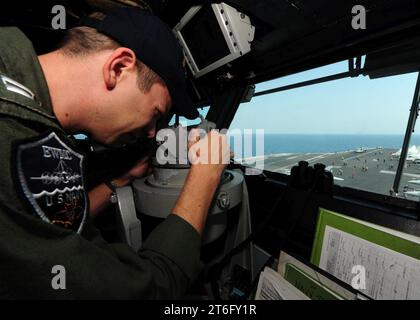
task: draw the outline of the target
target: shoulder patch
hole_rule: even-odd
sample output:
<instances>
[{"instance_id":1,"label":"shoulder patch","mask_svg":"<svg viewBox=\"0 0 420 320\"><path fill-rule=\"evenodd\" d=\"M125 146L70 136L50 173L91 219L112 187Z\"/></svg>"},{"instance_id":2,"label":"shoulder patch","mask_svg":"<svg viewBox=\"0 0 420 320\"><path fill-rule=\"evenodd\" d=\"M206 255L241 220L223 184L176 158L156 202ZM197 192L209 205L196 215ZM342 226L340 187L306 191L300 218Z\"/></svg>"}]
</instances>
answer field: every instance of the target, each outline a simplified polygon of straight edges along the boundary
<instances>
[{"instance_id":1,"label":"shoulder patch","mask_svg":"<svg viewBox=\"0 0 420 320\"><path fill-rule=\"evenodd\" d=\"M88 208L88 203L83 176L84 156L78 153L68 146L54 131L47 135L41 136L29 141L21 141L17 143L15 148L17 182L30 206L34 213L46 222L72 230L78 233L82 231Z\"/></svg>"}]
</instances>

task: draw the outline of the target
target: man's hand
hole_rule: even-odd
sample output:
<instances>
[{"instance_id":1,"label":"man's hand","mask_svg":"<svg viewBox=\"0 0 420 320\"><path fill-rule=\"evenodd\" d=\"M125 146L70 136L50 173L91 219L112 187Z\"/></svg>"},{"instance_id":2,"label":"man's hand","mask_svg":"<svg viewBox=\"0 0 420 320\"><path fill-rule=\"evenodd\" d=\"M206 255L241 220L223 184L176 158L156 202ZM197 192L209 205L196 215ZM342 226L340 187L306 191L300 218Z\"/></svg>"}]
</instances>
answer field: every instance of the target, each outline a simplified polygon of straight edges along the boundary
<instances>
[{"instance_id":1,"label":"man's hand","mask_svg":"<svg viewBox=\"0 0 420 320\"><path fill-rule=\"evenodd\" d=\"M151 157L150 153L149 153L136 162L134 166L128 171L120 177L118 178L113 180L115 184L119 187L125 186L129 184L135 179L140 178L146 175L149 171L149 164Z\"/></svg>"},{"instance_id":2,"label":"man's hand","mask_svg":"<svg viewBox=\"0 0 420 320\"><path fill-rule=\"evenodd\" d=\"M221 134L214 130L210 131L203 139L200 139L199 132L195 130L192 130L189 136L189 150L188 154L193 170L199 170L204 175L217 175L219 178L226 166L230 161L230 155L229 144L228 146L226 135Z\"/></svg>"},{"instance_id":3,"label":"man's hand","mask_svg":"<svg viewBox=\"0 0 420 320\"><path fill-rule=\"evenodd\" d=\"M89 191L90 209L90 215L95 216L105 209L110 203L110 197L112 192L106 184L102 183ZM134 179L139 178L147 174L149 167L150 154L148 154L142 158L127 172L119 178L112 180L118 187L122 187L127 185L131 183Z\"/></svg>"},{"instance_id":4,"label":"man's hand","mask_svg":"<svg viewBox=\"0 0 420 320\"><path fill-rule=\"evenodd\" d=\"M192 132L189 136L189 158L192 165L182 191L172 211L173 213L178 215L188 222L200 233L202 233L209 208L217 188L220 182L221 175L230 160L230 154L226 136L215 131L212 131L202 139L199 139L198 132Z\"/></svg>"}]
</instances>

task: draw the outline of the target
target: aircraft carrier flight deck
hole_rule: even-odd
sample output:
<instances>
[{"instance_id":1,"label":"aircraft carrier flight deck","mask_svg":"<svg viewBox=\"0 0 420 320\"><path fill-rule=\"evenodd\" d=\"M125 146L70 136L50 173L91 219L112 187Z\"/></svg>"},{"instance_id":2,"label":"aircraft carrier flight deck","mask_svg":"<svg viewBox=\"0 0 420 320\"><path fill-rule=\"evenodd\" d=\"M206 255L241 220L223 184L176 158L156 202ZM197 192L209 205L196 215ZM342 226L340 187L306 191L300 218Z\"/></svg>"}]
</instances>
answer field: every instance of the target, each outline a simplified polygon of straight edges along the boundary
<instances>
[{"instance_id":1,"label":"aircraft carrier flight deck","mask_svg":"<svg viewBox=\"0 0 420 320\"><path fill-rule=\"evenodd\" d=\"M343 152L329 153L283 153L268 155L264 156L264 170L286 174L290 174L291 168L303 160L312 165L316 163L323 163L328 171L332 172L334 177L334 183L337 185L354 188L381 194L389 195L391 190L397 169L399 160L399 156L395 154L399 150L395 149L372 148L368 149L362 149ZM414 160L407 160L403 172L400 185L399 196L412 200L420 200L420 160L416 161ZM256 157L252 159L254 164L261 166L262 157ZM250 164L251 159L245 159Z\"/></svg>"}]
</instances>

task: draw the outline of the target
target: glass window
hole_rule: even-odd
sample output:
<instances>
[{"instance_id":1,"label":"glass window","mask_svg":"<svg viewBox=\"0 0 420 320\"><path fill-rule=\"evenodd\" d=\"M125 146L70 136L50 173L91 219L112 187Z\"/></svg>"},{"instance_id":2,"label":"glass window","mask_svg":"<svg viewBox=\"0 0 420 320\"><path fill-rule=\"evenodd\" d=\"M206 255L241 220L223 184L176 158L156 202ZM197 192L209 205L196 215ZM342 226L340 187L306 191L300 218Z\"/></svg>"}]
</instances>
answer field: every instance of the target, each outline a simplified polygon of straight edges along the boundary
<instances>
[{"instance_id":1,"label":"glass window","mask_svg":"<svg viewBox=\"0 0 420 320\"><path fill-rule=\"evenodd\" d=\"M417 77L416 73L376 79L361 76L354 78L348 78L256 97L251 102L241 104L229 129L251 129L255 133L257 129L264 129L264 169L289 175L291 168L301 160L305 160L311 165L322 163L333 173L335 184L388 195L392 187L399 158L395 154L401 148ZM348 66L346 61L257 85L255 92L346 71ZM410 165L411 174L404 177L420 179L420 165ZM417 145L420 152L420 136L414 135L410 146ZM242 155L235 154L236 160L242 160Z\"/></svg>"},{"instance_id":2,"label":"glass window","mask_svg":"<svg viewBox=\"0 0 420 320\"><path fill-rule=\"evenodd\" d=\"M181 124L185 124L189 126L196 125L200 123L201 123L201 119L199 118L192 120L190 120L184 117L180 117L179 120ZM204 107L198 109L199 114L204 118L205 118L209 110L209 107ZM171 119L169 123L170 127L171 126L175 123L175 114Z\"/></svg>"},{"instance_id":3,"label":"glass window","mask_svg":"<svg viewBox=\"0 0 420 320\"><path fill-rule=\"evenodd\" d=\"M414 131L411 137L402 173L398 190L398 196L415 201L420 201L420 133L419 135L420 125L417 121ZM399 162L402 149L402 147L392 154L393 161L389 165L382 173L395 177Z\"/></svg>"}]
</instances>

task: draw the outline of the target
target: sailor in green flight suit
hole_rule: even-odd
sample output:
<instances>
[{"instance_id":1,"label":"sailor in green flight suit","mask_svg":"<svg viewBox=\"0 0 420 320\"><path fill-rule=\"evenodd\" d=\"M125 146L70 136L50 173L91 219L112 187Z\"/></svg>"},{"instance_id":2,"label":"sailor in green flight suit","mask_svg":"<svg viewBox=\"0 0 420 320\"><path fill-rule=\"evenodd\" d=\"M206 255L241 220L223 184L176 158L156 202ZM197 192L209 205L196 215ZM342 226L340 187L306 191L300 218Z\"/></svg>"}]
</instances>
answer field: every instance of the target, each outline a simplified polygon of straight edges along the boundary
<instances>
[{"instance_id":1,"label":"sailor in green flight suit","mask_svg":"<svg viewBox=\"0 0 420 320\"><path fill-rule=\"evenodd\" d=\"M190 118L196 117L197 113L186 94L182 52L169 27L151 14L135 8L119 8L109 12L103 20L92 19L84 26L68 30L67 38L59 49L38 57L29 41L19 29L12 27L0 28L0 271L0 298L87 299L107 298L132 299L177 298L182 296L200 271L199 251L201 234L210 204L225 166L221 160L218 165L193 164L184 188L169 217L154 230L137 253L124 244L109 244L100 237L99 233L90 223L89 214L97 212L108 204L112 191L105 183L89 191L85 189L83 168L85 159L68 136L75 132L86 132L94 139L104 144L116 145L144 135L154 137L156 121L172 107L177 113ZM209 153L225 154L227 145L225 136L212 132L194 145L208 145L211 139L221 139L225 142L213 146ZM120 178L113 181L116 186L126 185L145 171L145 161L140 161L135 167ZM64 266L66 274L65 289L52 286L53 266Z\"/></svg>"}]
</instances>

